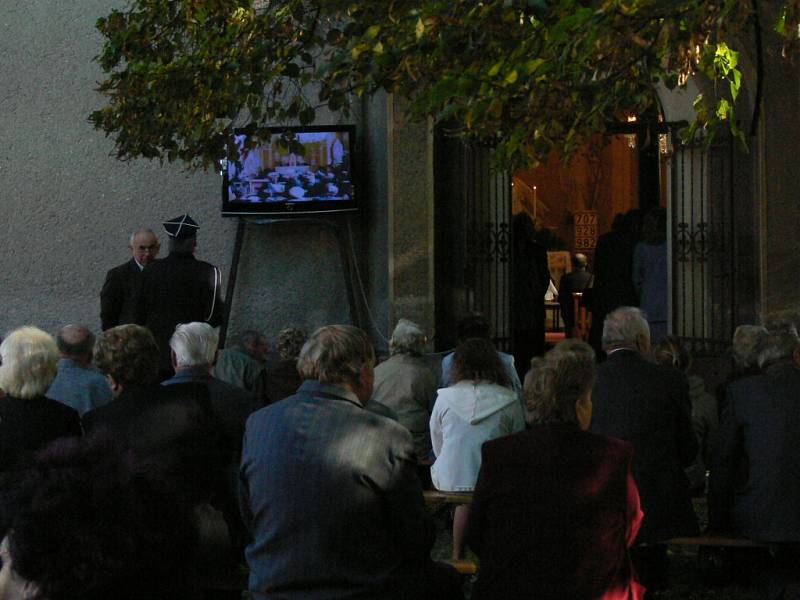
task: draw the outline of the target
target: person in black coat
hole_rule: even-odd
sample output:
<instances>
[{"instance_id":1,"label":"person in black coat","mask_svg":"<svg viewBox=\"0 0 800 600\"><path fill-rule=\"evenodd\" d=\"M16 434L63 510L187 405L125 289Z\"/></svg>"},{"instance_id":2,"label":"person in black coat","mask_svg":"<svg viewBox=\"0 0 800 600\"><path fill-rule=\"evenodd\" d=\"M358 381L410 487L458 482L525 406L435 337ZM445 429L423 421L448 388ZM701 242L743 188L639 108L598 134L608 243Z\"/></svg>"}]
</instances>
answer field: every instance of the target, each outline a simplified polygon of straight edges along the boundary
<instances>
[{"instance_id":1,"label":"person in black coat","mask_svg":"<svg viewBox=\"0 0 800 600\"><path fill-rule=\"evenodd\" d=\"M632 307L621 307L608 315L603 326L603 347L609 358L598 368L598 378L593 390L594 410L590 431L630 442L634 449L633 473L641 495L642 506L645 516L637 541L641 543L653 544L673 537L697 535L698 531L697 521L692 506L688 480L684 470L694 461L698 447L692 424L688 384L684 375L676 370L653 363L646 359L650 352L649 327L641 311ZM651 585L657 585L664 574L666 555L659 546L652 546L643 553L648 555L636 568Z\"/></svg>"},{"instance_id":2,"label":"person in black coat","mask_svg":"<svg viewBox=\"0 0 800 600\"><path fill-rule=\"evenodd\" d=\"M134 322L137 287L142 269L156 258L160 247L156 235L149 229L140 229L131 235L129 249L131 253L131 259L121 265L108 270L100 295L101 303L101 322L103 330L122 324Z\"/></svg>"},{"instance_id":3,"label":"person in black coat","mask_svg":"<svg viewBox=\"0 0 800 600\"><path fill-rule=\"evenodd\" d=\"M512 303L511 310L515 365L521 380L529 369L531 358L543 354L545 341L545 295L551 282L546 249L535 238L535 226L530 216L525 211L515 215L512 222L513 249L512 260Z\"/></svg>"},{"instance_id":4,"label":"person in black coat","mask_svg":"<svg viewBox=\"0 0 800 600\"><path fill-rule=\"evenodd\" d=\"M32 458L34 453L55 439L81 435L80 420L77 411L54 400L46 398L45 394L56 375L59 352L55 341L45 332L33 327L23 327L12 332L0 345L0 388L5 393L0 396L0 472L24 468Z\"/></svg>"},{"instance_id":5,"label":"person in black coat","mask_svg":"<svg viewBox=\"0 0 800 600\"><path fill-rule=\"evenodd\" d=\"M198 225L187 214L163 223L169 237L169 255L164 259L154 261L142 273L141 288L136 307L136 323L146 326L153 333L160 352L159 372L162 380L172 376L173 372L171 363L169 341L179 323L206 322L215 327L222 323L224 314L221 275L219 269L209 263L197 260L194 255Z\"/></svg>"},{"instance_id":6,"label":"person in black coat","mask_svg":"<svg viewBox=\"0 0 800 600\"><path fill-rule=\"evenodd\" d=\"M710 476L709 507L712 528L721 531L730 531L763 541L800 543L800 443L797 438L800 431L800 367L791 360L791 348L788 356L766 367L763 374L741 379L730 384L727 391L728 404L712 454L712 467Z\"/></svg>"},{"instance_id":7,"label":"person in black coat","mask_svg":"<svg viewBox=\"0 0 800 600\"><path fill-rule=\"evenodd\" d=\"M588 340L597 353L599 358L603 359L601 339L605 316L620 306L638 306L639 302L632 278L632 267L634 250L639 236L641 217L640 211L632 210L627 213L617 215L612 226L612 230L598 238L594 262L594 280L589 301L589 307L592 313L592 323Z\"/></svg>"},{"instance_id":8,"label":"person in black coat","mask_svg":"<svg viewBox=\"0 0 800 600\"><path fill-rule=\"evenodd\" d=\"M727 388L727 405L721 422L716 444L712 447L709 484L709 528L713 531L744 536L772 544L768 567L772 572L770 585L777 587L769 598L775 597L786 586L788 573L798 586L797 562L800 558L800 420L800 368L792 358L800 343L796 331L787 330L768 334L762 342L759 361L764 373L733 381ZM790 568L781 575L782 564Z\"/></svg>"}]
</instances>

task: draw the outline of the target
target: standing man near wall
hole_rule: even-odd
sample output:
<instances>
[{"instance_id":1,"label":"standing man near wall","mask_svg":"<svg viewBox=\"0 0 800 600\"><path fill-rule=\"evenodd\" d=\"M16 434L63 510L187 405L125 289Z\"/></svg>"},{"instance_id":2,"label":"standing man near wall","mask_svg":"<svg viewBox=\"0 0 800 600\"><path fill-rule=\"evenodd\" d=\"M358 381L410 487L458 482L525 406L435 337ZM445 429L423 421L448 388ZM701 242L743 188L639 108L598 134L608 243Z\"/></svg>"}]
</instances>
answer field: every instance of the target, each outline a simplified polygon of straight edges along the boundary
<instances>
[{"instance_id":1,"label":"standing man near wall","mask_svg":"<svg viewBox=\"0 0 800 600\"><path fill-rule=\"evenodd\" d=\"M187 213L163 223L169 242L169 254L166 258L155 261L142 272L141 289L136 306L136 323L146 326L153 333L160 350L159 366L160 380L173 376L171 361L169 341L179 323L205 322L215 327L222 323L224 312L221 276L218 268L206 262L197 260L194 256L197 241L196 236L199 226Z\"/></svg>"},{"instance_id":2,"label":"standing man near wall","mask_svg":"<svg viewBox=\"0 0 800 600\"><path fill-rule=\"evenodd\" d=\"M158 239L153 231L147 228L141 228L133 233L130 238L129 248L131 256L130 260L108 271L100 294L101 302L101 318L102 330L106 330L121 324L133 323L135 318L135 293L141 270L156 258L160 247Z\"/></svg>"}]
</instances>

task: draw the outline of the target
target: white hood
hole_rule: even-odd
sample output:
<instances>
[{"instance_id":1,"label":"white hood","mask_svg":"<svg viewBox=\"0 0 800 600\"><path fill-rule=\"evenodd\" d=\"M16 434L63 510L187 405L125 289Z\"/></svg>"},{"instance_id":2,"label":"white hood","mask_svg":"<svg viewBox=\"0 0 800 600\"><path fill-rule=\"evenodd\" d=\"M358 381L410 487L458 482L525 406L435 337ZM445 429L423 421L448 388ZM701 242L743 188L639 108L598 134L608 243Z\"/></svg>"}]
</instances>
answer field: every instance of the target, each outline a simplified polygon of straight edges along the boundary
<instances>
[{"instance_id":1,"label":"white hood","mask_svg":"<svg viewBox=\"0 0 800 600\"><path fill-rule=\"evenodd\" d=\"M473 425L478 423L513 403L519 403L518 395L511 389L495 384L483 382L476 384L470 381L462 381L452 386L438 390L438 399L446 404L449 408L457 413L459 417Z\"/></svg>"}]
</instances>

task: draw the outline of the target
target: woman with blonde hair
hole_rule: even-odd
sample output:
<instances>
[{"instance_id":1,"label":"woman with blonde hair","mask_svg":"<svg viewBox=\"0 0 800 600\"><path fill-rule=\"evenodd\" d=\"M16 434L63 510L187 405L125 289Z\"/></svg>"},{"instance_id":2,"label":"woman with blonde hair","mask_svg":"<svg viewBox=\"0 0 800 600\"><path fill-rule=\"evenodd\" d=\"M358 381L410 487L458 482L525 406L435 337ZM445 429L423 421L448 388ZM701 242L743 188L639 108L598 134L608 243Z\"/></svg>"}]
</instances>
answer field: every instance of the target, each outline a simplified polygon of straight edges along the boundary
<instances>
[{"instance_id":1,"label":"woman with blonde hair","mask_svg":"<svg viewBox=\"0 0 800 600\"><path fill-rule=\"evenodd\" d=\"M481 568L473 592L473 599L521 597L632 600L643 598L644 588L634 580L628 553L642 519L637 488L631 474L632 448L628 443L588 432L592 411L591 391L595 380L594 352L588 344L571 338L559 344L544 357L534 359L525 380L524 390L532 428L482 445L482 465L475 488L468 526L467 543L481 558Z\"/></svg>"},{"instance_id":2,"label":"woman with blonde hair","mask_svg":"<svg viewBox=\"0 0 800 600\"><path fill-rule=\"evenodd\" d=\"M42 330L28 326L12 331L0 345L0 388L5 394L0 400L0 472L23 467L33 453L51 441L60 437L81 435L80 419L76 411L56 401L46 398L45 394L56 375L59 352L54 339Z\"/></svg>"}]
</instances>

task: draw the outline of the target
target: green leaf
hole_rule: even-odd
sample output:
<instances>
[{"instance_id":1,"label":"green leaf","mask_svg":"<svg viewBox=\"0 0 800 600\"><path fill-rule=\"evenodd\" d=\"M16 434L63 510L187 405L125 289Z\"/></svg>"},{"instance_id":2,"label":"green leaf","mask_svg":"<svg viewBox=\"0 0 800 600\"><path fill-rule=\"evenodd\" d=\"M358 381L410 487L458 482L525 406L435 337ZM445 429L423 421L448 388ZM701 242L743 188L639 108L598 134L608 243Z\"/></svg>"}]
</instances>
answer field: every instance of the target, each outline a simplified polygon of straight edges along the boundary
<instances>
[{"instance_id":1,"label":"green leaf","mask_svg":"<svg viewBox=\"0 0 800 600\"><path fill-rule=\"evenodd\" d=\"M717 105L716 114L719 119L724 120L728 118L732 111L732 108L730 104L725 98L720 99Z\"/></svg>"},{"instance_id":2,"label":"green leaf","mask_svg":"<svg viewBox=\"0 0 800 600\"><path fill-rule=\"evenodd\" d=\"M307 125L313 123L316 117L316 113L313 107L306 107L301 111L299 115L299 119L302 125Z\"/></svg>"},{"instance_id":3,"label":"green leaf","mask_svg":"<svg viewBox=\"0 0 800 600\"><path fill-rule=\"evenodd\" d=\"M425 31L425 27L424 23L421 18L418 18L416 23L415 30L416 38L419 39L424 35Z\"/></svg>"},{"instance_id":4,"label":"green leaf","mask_svg":"<svg viewBox=\"0 0 800 600\"><path fill-rule=\"evenodd\" d=\"M513 84L517 81L518 77L518 71L515 69L508 73L504 79L504 83L507 84Z\"/></svg>"}]
</instances>

